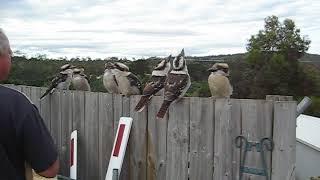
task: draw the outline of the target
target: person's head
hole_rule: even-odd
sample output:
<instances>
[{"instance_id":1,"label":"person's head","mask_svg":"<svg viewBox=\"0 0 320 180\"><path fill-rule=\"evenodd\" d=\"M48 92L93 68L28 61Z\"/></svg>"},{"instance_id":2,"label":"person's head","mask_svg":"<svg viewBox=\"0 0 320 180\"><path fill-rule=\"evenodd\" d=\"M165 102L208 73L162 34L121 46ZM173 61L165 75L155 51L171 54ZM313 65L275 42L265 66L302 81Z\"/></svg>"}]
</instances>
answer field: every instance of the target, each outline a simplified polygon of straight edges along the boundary
<instances>
[{"instance_id":1,"label":"person's head","mask_svg":"<svg viewBox=\"0 0 320 180\"><path fill-rule=\"evenodd\" d=\"M9 41L7 37L1 28L0 29L0 81L7 79L8 75L10 71L11 65L11 60L12 50L11 50Z\"/></svg>"}]
</instances>

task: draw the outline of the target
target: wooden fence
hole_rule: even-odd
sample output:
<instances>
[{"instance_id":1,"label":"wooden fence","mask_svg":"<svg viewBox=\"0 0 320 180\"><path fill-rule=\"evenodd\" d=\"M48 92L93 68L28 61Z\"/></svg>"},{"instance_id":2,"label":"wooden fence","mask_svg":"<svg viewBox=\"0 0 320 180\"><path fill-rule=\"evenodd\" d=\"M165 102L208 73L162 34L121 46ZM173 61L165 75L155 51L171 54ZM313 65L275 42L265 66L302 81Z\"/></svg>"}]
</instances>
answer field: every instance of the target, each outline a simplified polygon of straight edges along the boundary
<instances>
[{"instance_id":1,"label":"wooden fence","mask_svg":"<svg viewBox=\"0 0 320 180\"><path fill-rule=\"evenodd\" d=\"M58 91L40 101L39 97L47 89L36 87L5 85L25 93L39 109L44 120L52 135L59 150L61 165L60 174L68 176L69 149L68 145L70 133L74 130L78 129L78 177L82 180L104 180L119 117L124 116L131 116L134 120L123 166L120 179L125 180L189 180L239 180L239 173L240 159L243 155L235 145L235 138L239 135L243 135L250 141L257 141L265 137L272 137L275 146L272 152L267 153L266 160L268 171L271 175L272 180L290 180L295 178L295 150L296 102L290 101L281 101L238 99L219 99L215 101L210 98L202 98L196 97L184 98L171 106L165 118L161 120L155 118L156 113L160 108L163 98L158 96L153 98L148 107L143 112L137 113L133 109L141 96L131 96L130 98L104 93L69 91ZM260 153L251 150L247 155L246 166L262 168ZM266 180L263 176L244 174L243 180Z\"/></svg>"}]
</instances>

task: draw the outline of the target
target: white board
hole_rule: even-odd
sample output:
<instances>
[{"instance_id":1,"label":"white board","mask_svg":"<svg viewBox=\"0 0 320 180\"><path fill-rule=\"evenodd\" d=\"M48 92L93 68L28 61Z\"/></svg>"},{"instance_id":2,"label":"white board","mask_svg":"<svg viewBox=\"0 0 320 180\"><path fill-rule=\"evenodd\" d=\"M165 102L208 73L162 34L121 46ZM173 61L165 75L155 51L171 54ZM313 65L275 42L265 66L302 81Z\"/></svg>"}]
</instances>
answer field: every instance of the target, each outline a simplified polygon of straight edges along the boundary
<instances>
[{"instance_id":1,"label":"white board","mask_svg":"<svg viewBox=\"0 0 320 180\"><path fill-rule=\"evenodd\" d=\"M113 169L117 169L118 171L118 175L120 175L123 161L125 154L126 149L132 124L133 119L129 117L121 117L119 122L117 131L113 146L113 149L111 155L105 180L112 180L113 170Z\"/></svg>"},{"instance_id":2,"label":"white board","mask_svg":"<svg viewBox=\"0 0 320 180\"><path fill-rule=\"evenodd\" d=\"M70 177L71 179L75 179L76 180L77 178L77 130L76 130L71 133L70 144Z\"/></svg>"}]
</instances>

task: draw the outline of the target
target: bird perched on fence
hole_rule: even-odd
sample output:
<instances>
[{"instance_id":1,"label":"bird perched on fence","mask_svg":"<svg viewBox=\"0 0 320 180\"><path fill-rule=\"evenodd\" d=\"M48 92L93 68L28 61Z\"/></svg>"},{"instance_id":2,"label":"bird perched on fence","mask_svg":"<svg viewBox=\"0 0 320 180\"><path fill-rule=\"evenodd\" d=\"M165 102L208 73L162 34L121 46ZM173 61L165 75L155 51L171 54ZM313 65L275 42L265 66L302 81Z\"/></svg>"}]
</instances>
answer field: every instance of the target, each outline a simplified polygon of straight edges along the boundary
<instances>
[{"instance_id":1,"label":"bird perched on fence","mask_svg":"<svg viewBox=\"0 0 320 180\"><path fill-rule=\"evenodd\" d=\"M103 76L103 84L106 90L110 93L120 94L119 87L118 88L118 83L115 76L115 68L116 68L114 63L108 62L105 65L105 70ZM123 70L126 71L125 67Z\"/></svg>"},{"instance_id":2,"label":"bird perched on fence","mask_svg":"<svg viewBox=\"0 0 320 180\"><path fill-rule=\"evenodd\" d=\"M131 72L129 72L129 69L125 64L117 62L115 63L114 64L115 68L113 69L116 81L118 84L119 90L122 95L128 96L133 95L137 95L142 93L142 85L140 81L137 77L136 75L135 75Z\"/></svg>"},{"instance_id":3,"label":"bird perched on fence","mask_svg":"<svg viewBox=\"0 0 320 180\"><path fill-rule=\"evenodd\" d=\"M66 64L62 66L61 66L60 70L61 70L53 79L51 82L51 84L44 94L39 98L41 99L47 95L47 94L52 93L53 93L54 89L67 90L69 89L71 83L73 72L73 68L75 68L76 67L70 64Z\"/></svg>"},{"instance_id":4,"label":"bird perched on fence","mask_svg":"<svg viewBox=\"0 0 320 180\"><path fill-rule=\"evenodd\" d=\"M224 63L215 63L212 67L208 69L209 73L210 71L211 73L208 78L208 82L212 97L215 98L230 98L231 95L233 90L228 78L229 76L229 68L228 64Z\"/></svg>"},{"instance_id":5,"label":"bird perched on fence","mask_svg":"<svg viewBox=\"0 0 320 180\"><path fill-rule=\"evenodd\" d=\"M156 66L152 72L152 74L150 82L148 82L143 90L143 96L141 96L141 97L135 108L135 111L137 111L141 112L154 95L162 89L163 89L165 82L166 78L171 67L171 54L169 57L163 60Z\"/></svg>"},{"instance_id":6,"label":"bird perched on fence","mask_svg":"<svg viewBox=\"0 0 320 180\"><path fill-rule=\"evenodd\" d=\"M157 114L158 119L159 118L163 118L167 111L171 103L177 100L185 95L191 84L191 82L187 67L185 58L184 49L182 49L181 53L174 59L172 64L173 68L168 74L164 87L164 100L160 109Z\"/></svg>"},{"instance_id":7,"label":"bird perched on fence","mask_svg":"<svg viewBox=\"0 0 320 180\"><path fill-rule=\"evenodd\" d=\"M72 85L75 90L86 91L91 91L91 89L88 78L87 77L84 73L84 68L77 68L73 69L72 84Z\"/></svg>"}]
</instances>

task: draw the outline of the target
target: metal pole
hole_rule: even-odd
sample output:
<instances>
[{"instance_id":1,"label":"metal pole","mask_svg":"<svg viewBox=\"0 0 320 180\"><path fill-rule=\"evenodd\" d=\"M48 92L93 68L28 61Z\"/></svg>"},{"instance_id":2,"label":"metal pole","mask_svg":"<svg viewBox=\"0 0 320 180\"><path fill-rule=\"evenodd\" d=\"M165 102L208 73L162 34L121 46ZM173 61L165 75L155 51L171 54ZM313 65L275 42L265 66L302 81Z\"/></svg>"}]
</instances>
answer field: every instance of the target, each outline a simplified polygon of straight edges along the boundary
<instances>
[{"instance_id":1,"label":"metal pole","mask_svg":"<svg viewBox=\"0 0 320 180\"><path fill-rule=\"evenodd\" d=\"M297 106L297 117L301 114L311 105L312 101L309 97L305 96L300 102Z\"/></svg>"},{"instance_id":2,"label":"metal pole","mask_svg":"<svg viewBox=\"0 0 320 180\"><path fill-rule=\"evenodd\" d=\"M119 180L119 174L118 169L113 169L113 171L112 180Z\"/></svg>"}]
</instances>

